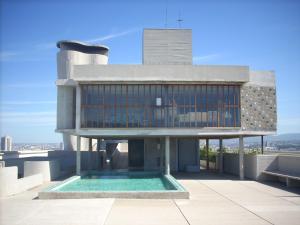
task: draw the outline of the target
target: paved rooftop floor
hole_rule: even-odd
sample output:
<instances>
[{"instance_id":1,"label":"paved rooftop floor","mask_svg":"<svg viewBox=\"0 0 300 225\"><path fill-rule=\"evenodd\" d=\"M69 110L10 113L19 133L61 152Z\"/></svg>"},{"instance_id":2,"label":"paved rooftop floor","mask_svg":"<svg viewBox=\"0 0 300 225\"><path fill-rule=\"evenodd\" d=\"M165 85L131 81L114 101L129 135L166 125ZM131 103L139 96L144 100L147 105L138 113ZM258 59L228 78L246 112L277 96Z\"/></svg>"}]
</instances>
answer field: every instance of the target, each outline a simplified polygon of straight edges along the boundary
<instances>
[{"instance_id":1,"label":"paved rooftop floor","mask_svg":"<svg viewBox=\"0 0 300 225\"><path fill-rule=\"evenodd\" d=\"M282 185L274 183L269 183L265 184L252 181L240 181L233 177L227 176L220 176L216 174L208 173L204 173L201 175L195 175L177 174L176 177L190 193L190 199L186 200L150 200L128 199L96 199L42 200L37 199L37 192L50 184L44 185L14 196L0 199L0 225L7 225L98 225L102 224L109 225L155 225L166 224L170 225L203 224L205 225L244 224L254 225L259 224L300 224L300 189L295 189L287 188Z\"/></svg>"}]
</instances>

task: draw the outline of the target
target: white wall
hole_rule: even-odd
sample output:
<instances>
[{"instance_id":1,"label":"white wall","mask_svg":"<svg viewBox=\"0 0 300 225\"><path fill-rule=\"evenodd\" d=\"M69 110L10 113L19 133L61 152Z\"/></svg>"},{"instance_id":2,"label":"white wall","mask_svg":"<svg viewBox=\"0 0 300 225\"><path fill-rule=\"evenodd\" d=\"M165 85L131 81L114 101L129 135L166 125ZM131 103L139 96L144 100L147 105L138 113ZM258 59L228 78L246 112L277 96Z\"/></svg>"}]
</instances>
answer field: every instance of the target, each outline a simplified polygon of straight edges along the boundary
<instances>
[{"instance_id":1,"label":"white wall","mask_svg":"<svg viewBox=\"0 0 300 225\"><path fill-rule=\"evenodd\" d=\"M19 179L17 178L18 168L15 166L11 167L6 167L0 168L0 197L3 197L15 194L20 193L31 188L41 185L43 183L43 179L42 174L39 173L31 176L26 177Z\"/></svg>"},{"instance_id":2,"label":"white wall","mask_svg":"<svg viewBox=\"0 0 300 225\"><path fill-rule=\"evenodd\" d=\"M25 161L24 164L24 177L40 173L41 174L43 175L43 181L50 181L54 180L60 176L60 165L58 160L53 160L49 161Z\"/></svg>"},{"instance_id":3,"label":"white wall","mask_svg":"<svg viewBox=\"0 0 300 225\"><path fill-rule=\"evenodd\" d=\"M74 71L74 65L90 65L107 64L108 62L108 56L104 55L96 54L89 54L71 50L60 50L57 54L57 69L58 79L72 79Z\"/></svg>"}]
</instances>

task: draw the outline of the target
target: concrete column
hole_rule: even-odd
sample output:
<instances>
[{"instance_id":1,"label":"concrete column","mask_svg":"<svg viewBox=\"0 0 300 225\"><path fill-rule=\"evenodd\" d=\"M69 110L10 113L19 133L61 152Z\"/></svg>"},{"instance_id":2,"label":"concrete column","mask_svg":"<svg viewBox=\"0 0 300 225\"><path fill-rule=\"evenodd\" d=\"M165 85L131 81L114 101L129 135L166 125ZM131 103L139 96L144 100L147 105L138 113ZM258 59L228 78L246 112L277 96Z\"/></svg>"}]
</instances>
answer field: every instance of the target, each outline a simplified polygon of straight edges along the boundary
<instances>
[{"instance_id":1,"label":"concrete column","mask_svg":"<svg viewBox=\"0 0 300 225\"><path fill-rule=\"evenodd\" d=\"M239 172L240 180L243 180L244 178L244 143L243 136L240 136L239 139Z\"/></svg>"},{"instance_id":2,"label":"concrete column","mask_svg":"<svg viewBox=\"0 0 300 225\"><path fill-rule=\"evenodd\" d=\"M197 153L196 151L196 159L197 157L196 161L197 159L196 164L200 170L200 141L201 140L197 139L196 145L196 149Z\"/></svg>"},{"instance_id":3,"label":"concrete column","mask_svg":"<svg viewBox=\"0 0 300 225\"><path fill-rule=\"evenodd\" d=\"M219 154L219 173L223 173L223 140L221 137L219 140L219 149L220 147Z\"/></svg>"},{"instance_id":4,"label":"concrete column","mask_svg":"<svg viewBox=\"0 0 300 225\"><path fill-rule=\"evenodd\" d=\"M178 142L178 138L177 138L173 141L175 141L175 148L176 160L175 164L176 164L175 168L176 166L176 172L180 171L179 170L179 157Z\"/></svg>"},{"instance_id":5,"label":"concrete column","mask_svg":"<svg viewBox=\"0 0 300 225\"><path fill-rule=\"evenodd\" d=\"M80 132L79 131L81 127L80 124L81 120L80 122L81 106L81 89L79 85L77 85L76 88L76 116L75 120L76 118L75 124L76 128L76 132Z\"/></svg>"},{"instance_id":6,"label":"concrete column","mask_svg":"<svg viewBox=\"0 0 300 225\"><path fill-rule=\"evenodd\" d=\"M261 153L264 154L264 136L261 136Z\"/></svg>"},{"instance_id":7,"label":"concrete column","mask_svg":"<svg viewBox=\"0 0 300 225\"><path fill-rule=\"evenodd\" d=\"M99 137L97 140L97 147L96 162L96 168L97 170L101 169L102 162L100 160L100 152L101 144L101 140Z\"/></svg>"},{"instance_id":8,"label":"concrete column","mask_svg":"<svg viewBox=\"0 0 300 225\"><path fill-rule=\"evenodd\" d=\"M81 140L80 136L77 136L77 146L76 161L76 173L79 177L81 170L81 154L80 150L81 144Z\"/></svg>"},{"instance_id":9,"label":"concrete column","mask_svg":"<svg viewBox=\"0 0 300 225\"><path fill-rule=\"evenodd\" d=\"M169 136L166 136L165 139L165 174L168 175L170 174L170 140Z\"/></svg>"},{"instance_id":10,"label":"concrete column","mask_svg":"<svg viewBox=\"0 0 300 225\"><path fill-rule=\"evenodd\" d=\"M162 138L159 138L160 146L160 169L162 173L164 169L164 164L165 160L164 162L165 154L164 156L165 143L164 143Z\"/></svg>"},{"instance_id":11,"label":"concrete column","mask_svg":"<svg viewBox=\"0 0 300 225\"><path fill-rule=\"evenodd\" d=\"M92 170L92 149L93 151L92 146L93 148L92 142L92 138L89 138L89 146L88 161L88 170Z\"/></svg>"},{"instance_id":12,"label":"concrete column","mask_svg":"<svg viewBox=\"0 0 300 225\"><path fill-rule=\"evenodd\" d=\"M206 139L206 170L209 170L209 139Z\"/></svg>"}]
</instances>

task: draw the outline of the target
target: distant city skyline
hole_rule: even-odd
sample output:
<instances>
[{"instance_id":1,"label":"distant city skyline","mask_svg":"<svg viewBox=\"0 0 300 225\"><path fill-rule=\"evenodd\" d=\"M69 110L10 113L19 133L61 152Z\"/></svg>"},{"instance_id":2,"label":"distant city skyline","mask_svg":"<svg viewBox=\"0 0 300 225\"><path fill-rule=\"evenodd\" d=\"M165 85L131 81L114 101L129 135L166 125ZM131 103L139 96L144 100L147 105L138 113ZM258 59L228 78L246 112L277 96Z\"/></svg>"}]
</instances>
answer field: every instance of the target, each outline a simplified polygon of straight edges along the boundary
<instances>
[{"instance_id":1,"label":"distant city skyline","mask_svg":"<svg viewBox=\"0 0 300 225\"><path fill-rule=\"evenodd\" d=\"M118 1L101 2L97 1L74 2L64 1L42 2L33 0L28 2L1 0L1 31L0 62L1 66L0 95L1 104L0 109L0 136L8 135L13 137L13 141L17 143L47 143L54 142L59 143L62 139L60 134L55 133L56 121L56 89L55 85L56 75L56 41L64 39L74 39L87 42L107 45L110 49L109 64L141 64L142 46L141 40L143 28L165 28L166 20L168 28L178 28L179 11L181 20L181 28L191 28L193 32L193 64L218 64L249 65L252 70L261 70L270 69L275 70L277 83L278 133L300 133L300 91L298 87L300 83L300 2L291 0L285 1L231 1L226 3L217 1L169 1L167 20L165 19L166 2L156 1L147 2L129 1L124 2Z\"/></svg>"}]
</instances>

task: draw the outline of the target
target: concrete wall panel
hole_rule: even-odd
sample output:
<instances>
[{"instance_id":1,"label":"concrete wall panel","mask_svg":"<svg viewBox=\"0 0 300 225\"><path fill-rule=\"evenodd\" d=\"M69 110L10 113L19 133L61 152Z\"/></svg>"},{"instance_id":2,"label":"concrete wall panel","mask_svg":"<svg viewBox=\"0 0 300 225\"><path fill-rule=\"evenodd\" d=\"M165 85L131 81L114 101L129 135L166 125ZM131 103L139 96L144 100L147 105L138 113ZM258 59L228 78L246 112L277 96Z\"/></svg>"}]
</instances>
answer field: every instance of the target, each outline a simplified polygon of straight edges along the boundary
<instances>
[{"instance_id":1,"label":"concrete wall panel","mask_svg":"<svg viewBox=\"0 0 300 225\"><path fill-rule=\"evenodd\" d=\"M235 175L239 175L239 156L238 154L228 153L224 153L223 156L223 167L224 165L223 169L225 173L227 173Z\"/></svg>"},{"instance_id":2,"label":"concrete wall panel","mask_svg":"<svg viewBox=\"0 0 300 225\"><path fill-rule=\"evenodd\" d=\"M141 83L148 82L158 82L156 83L167 82L175 83L178 82L190 82L231 83L243 83L249 81L249 67L245 66L227 66L193 65L74 65L74 72L71 78L77 81L99 81L124 83L125 82L137 82Z\"/></svg>"},{"instance_id":3,"label":"concrete wall panel","mask_svg":"<svg viewBox=\"0 0 300 225\"><path fill-rule=\"evenodd\" d=\"M257 131L277 131L277 111L276 96L275 79L275 75L271 72L267 71L265 72L250 72L250 81L241 87L241 124L242 130Z\"/></svg>"},{"instance_id":4,"label":"concrete wall panel","mask_svg":"<svg viewBox=\"0 0 300 225\"><path fill-rule=\"evenodd\" d=\"M145 148L144 151L144 169L147 170L159 170L160 168L160 166L161 150L162 152L160 140L159 138L147 138L149 139L144 139L145 142L144 143Z\"/></svg>"},{"instance_id":5,"label":"concrete wall panel","mask_svg":"<svg viewBox=\"0 0 300 225\"><path fill-rule=\"evenodd\" d=\"M192 30L188 29L145 29L143 36L143 64L192 64Z\"/></svg>"},{"instance_id":6,"label":"concrete wall panel","mask_svg":"<svg viewBox=\"0 0 300 225\"><path fill-rule=\"evenodd\" d=\"M60 165L58 160L52 160L50 161L25 161L24 164L24 177L41 173L43 176L43 180L46 181L50 181L54 180L60 176Z\"/></svg>"},{"instance_id":7,"label":"concrete wall panel","mask_svg":"<svg viewBox=\"0 0 300 225\"><path fill-rule=\"evenodd\" d=\"M278 170L283 172L287 172L290 173L295 174L295 173L300 175L300 157L298 156L291 156L285 155L287 156L281 155L279 156L278 157Z\"/></svg>"},{"instance_id":8,"label":"concrete wall panel","mask_svg":"<svg viewBox=\"0 0 300 225\"><path fill-rule=\"evenodd\" d=\"M23 192L24 191L34 187L42 184L43 182L43 178L41 174L36 174L32 176L27 177L20 179L19 180L17 176L18 172L18 168L14 166L15 167L6 167L0 168L0 197L3 197Z\"/></svg>"},{"instance_id":9,"label":"concrete wall panel","mask_svg":"<svg viewBox=\"0 0 300 225\"><path fill-rule=\"evenodd\" d=\"M75 129L75 102L76 102L74 93L75 89L74 87L66 86L58 86L57 89L57 129Z\"/></svg>"},{"instance_id":10,"label":"concrete wall panel","mask_svg":"<svg viewBox=\"0 0 300 225\"><path fill-rule=\"evenodd\" d=\"M198 139L190 138L178 138L178 149L179 171L184 171L186 170L188 166L193 166L197 165L197 163Z\"/></svg>"}]
</instances>

